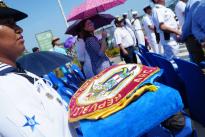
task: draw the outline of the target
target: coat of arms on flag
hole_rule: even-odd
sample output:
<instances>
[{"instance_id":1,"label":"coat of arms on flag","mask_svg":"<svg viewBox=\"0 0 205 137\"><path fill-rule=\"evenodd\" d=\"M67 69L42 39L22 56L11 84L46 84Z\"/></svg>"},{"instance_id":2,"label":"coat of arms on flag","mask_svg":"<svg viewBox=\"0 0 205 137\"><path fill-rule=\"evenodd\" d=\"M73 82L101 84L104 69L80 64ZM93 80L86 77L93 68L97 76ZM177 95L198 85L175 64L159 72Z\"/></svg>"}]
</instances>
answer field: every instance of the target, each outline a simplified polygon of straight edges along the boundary
<instances>
[{"instance_id":1,"label":"coat of arms on flag","mask_svg":"<svg viewBox=\"0 0 205 137\"><path fill-rule=\"evenodd\" d=\"M158 68L149 67L136 64L125 64L113 66L103 71L99 74L91 79L85 82L73 96L71 99L69 106L69 121L74 122L83 119L95 119L104 118L122 109L128 105L132 101L136 99L140 96L147 91L156 91L157 87L152 84L152 79L159 75L157 75L161 70Z\"/></svg>"}]
</instances>

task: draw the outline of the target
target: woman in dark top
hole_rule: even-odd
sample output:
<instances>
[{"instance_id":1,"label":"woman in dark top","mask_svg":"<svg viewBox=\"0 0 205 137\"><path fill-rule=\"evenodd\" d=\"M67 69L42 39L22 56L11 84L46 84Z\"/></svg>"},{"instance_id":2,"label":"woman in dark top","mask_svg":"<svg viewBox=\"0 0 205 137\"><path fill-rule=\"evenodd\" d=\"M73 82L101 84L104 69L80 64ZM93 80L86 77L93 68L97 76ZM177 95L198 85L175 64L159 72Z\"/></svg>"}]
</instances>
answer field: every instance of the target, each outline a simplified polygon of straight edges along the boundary
<instances>
[{"instance_id":1,"label":"woman in dark top","mask_svg":"<svg viewBox=\"0 0 205 137\"><path fill-rule=\"evenodd\" d=\"M81 28L83 31L83 35L86 47L86 49L90 57L93 71L96 76L99 72L100 72L106 68L110 66L110 62L108 57L105 55L106 45L106 33L102 33L102 40L100 41L94 36L94 32L95 28L93 22L90 20L88 19L81 22Z\"/></svg>"}]
</instances>

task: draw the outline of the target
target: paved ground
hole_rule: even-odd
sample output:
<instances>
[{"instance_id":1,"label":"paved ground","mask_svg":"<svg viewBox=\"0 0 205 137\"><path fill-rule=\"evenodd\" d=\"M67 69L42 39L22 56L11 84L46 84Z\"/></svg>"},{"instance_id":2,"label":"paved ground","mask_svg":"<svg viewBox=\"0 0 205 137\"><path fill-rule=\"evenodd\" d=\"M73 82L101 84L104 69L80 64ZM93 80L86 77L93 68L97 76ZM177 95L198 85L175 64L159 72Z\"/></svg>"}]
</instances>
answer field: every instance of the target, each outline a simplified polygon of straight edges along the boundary
<instances>
[{"instance_id":1,"label":"paved ground","mask_svg":"<svg viewBox=\"0 0 205 137\"><path fill-rule=\"evenodd\" d=\"M180 54L176 55L182 59L189 60L189 54L185 45L183 44L180 45L179 53Z\"/></svg>"}]
</instances>

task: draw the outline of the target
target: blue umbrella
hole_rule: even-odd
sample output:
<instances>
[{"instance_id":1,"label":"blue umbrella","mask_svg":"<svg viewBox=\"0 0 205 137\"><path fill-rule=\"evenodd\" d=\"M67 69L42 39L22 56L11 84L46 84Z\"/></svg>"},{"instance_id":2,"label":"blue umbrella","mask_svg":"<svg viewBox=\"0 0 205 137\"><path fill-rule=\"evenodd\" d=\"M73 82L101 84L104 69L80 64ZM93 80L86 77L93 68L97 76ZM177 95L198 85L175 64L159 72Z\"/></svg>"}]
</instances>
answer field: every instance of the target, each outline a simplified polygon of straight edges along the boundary
<instances>
[{"instance_id":1,"label":"blue umbrella","mask_svg":"<svg viewBox=\"0 0 205 137\"><path fill-rule=\"evenodd\" d=\"M52 71L58 67L59 67L67 63L72 61L72 57L69 57L65 55L59 53L47 51L41 51L43 52L32 53L24 56L18 59L17 62L18 63L22 66L21 67L39 76L43 76L43 75L47 74Z\"/></svg>"}]
</instances>

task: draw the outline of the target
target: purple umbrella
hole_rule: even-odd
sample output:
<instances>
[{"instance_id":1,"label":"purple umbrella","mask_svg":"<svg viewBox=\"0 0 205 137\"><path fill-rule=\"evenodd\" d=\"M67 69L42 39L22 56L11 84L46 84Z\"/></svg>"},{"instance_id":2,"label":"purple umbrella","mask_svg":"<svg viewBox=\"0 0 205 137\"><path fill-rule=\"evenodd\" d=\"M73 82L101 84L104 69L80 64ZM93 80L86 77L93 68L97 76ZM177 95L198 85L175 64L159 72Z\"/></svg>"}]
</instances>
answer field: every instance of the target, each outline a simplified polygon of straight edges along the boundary
<instances>
[{"instance_id":1,"label":"purple umbrella","mask_svg":"<svg viewBox=\"0 0 205 137\"><path fill-rule=\"evenodd\" d=\"M108 25L113 21L115 17L109 14L98 14L94 16L87 19L93 20L91 21L94 23L95 27L95 29L97 29L106 25ZM67 34L76 35L77 35L77 31L75 30L79 29L81 21L84 21L82 20L78 20L69 27L68 28L65 33Z\"/></svg>"}]
</instances>

